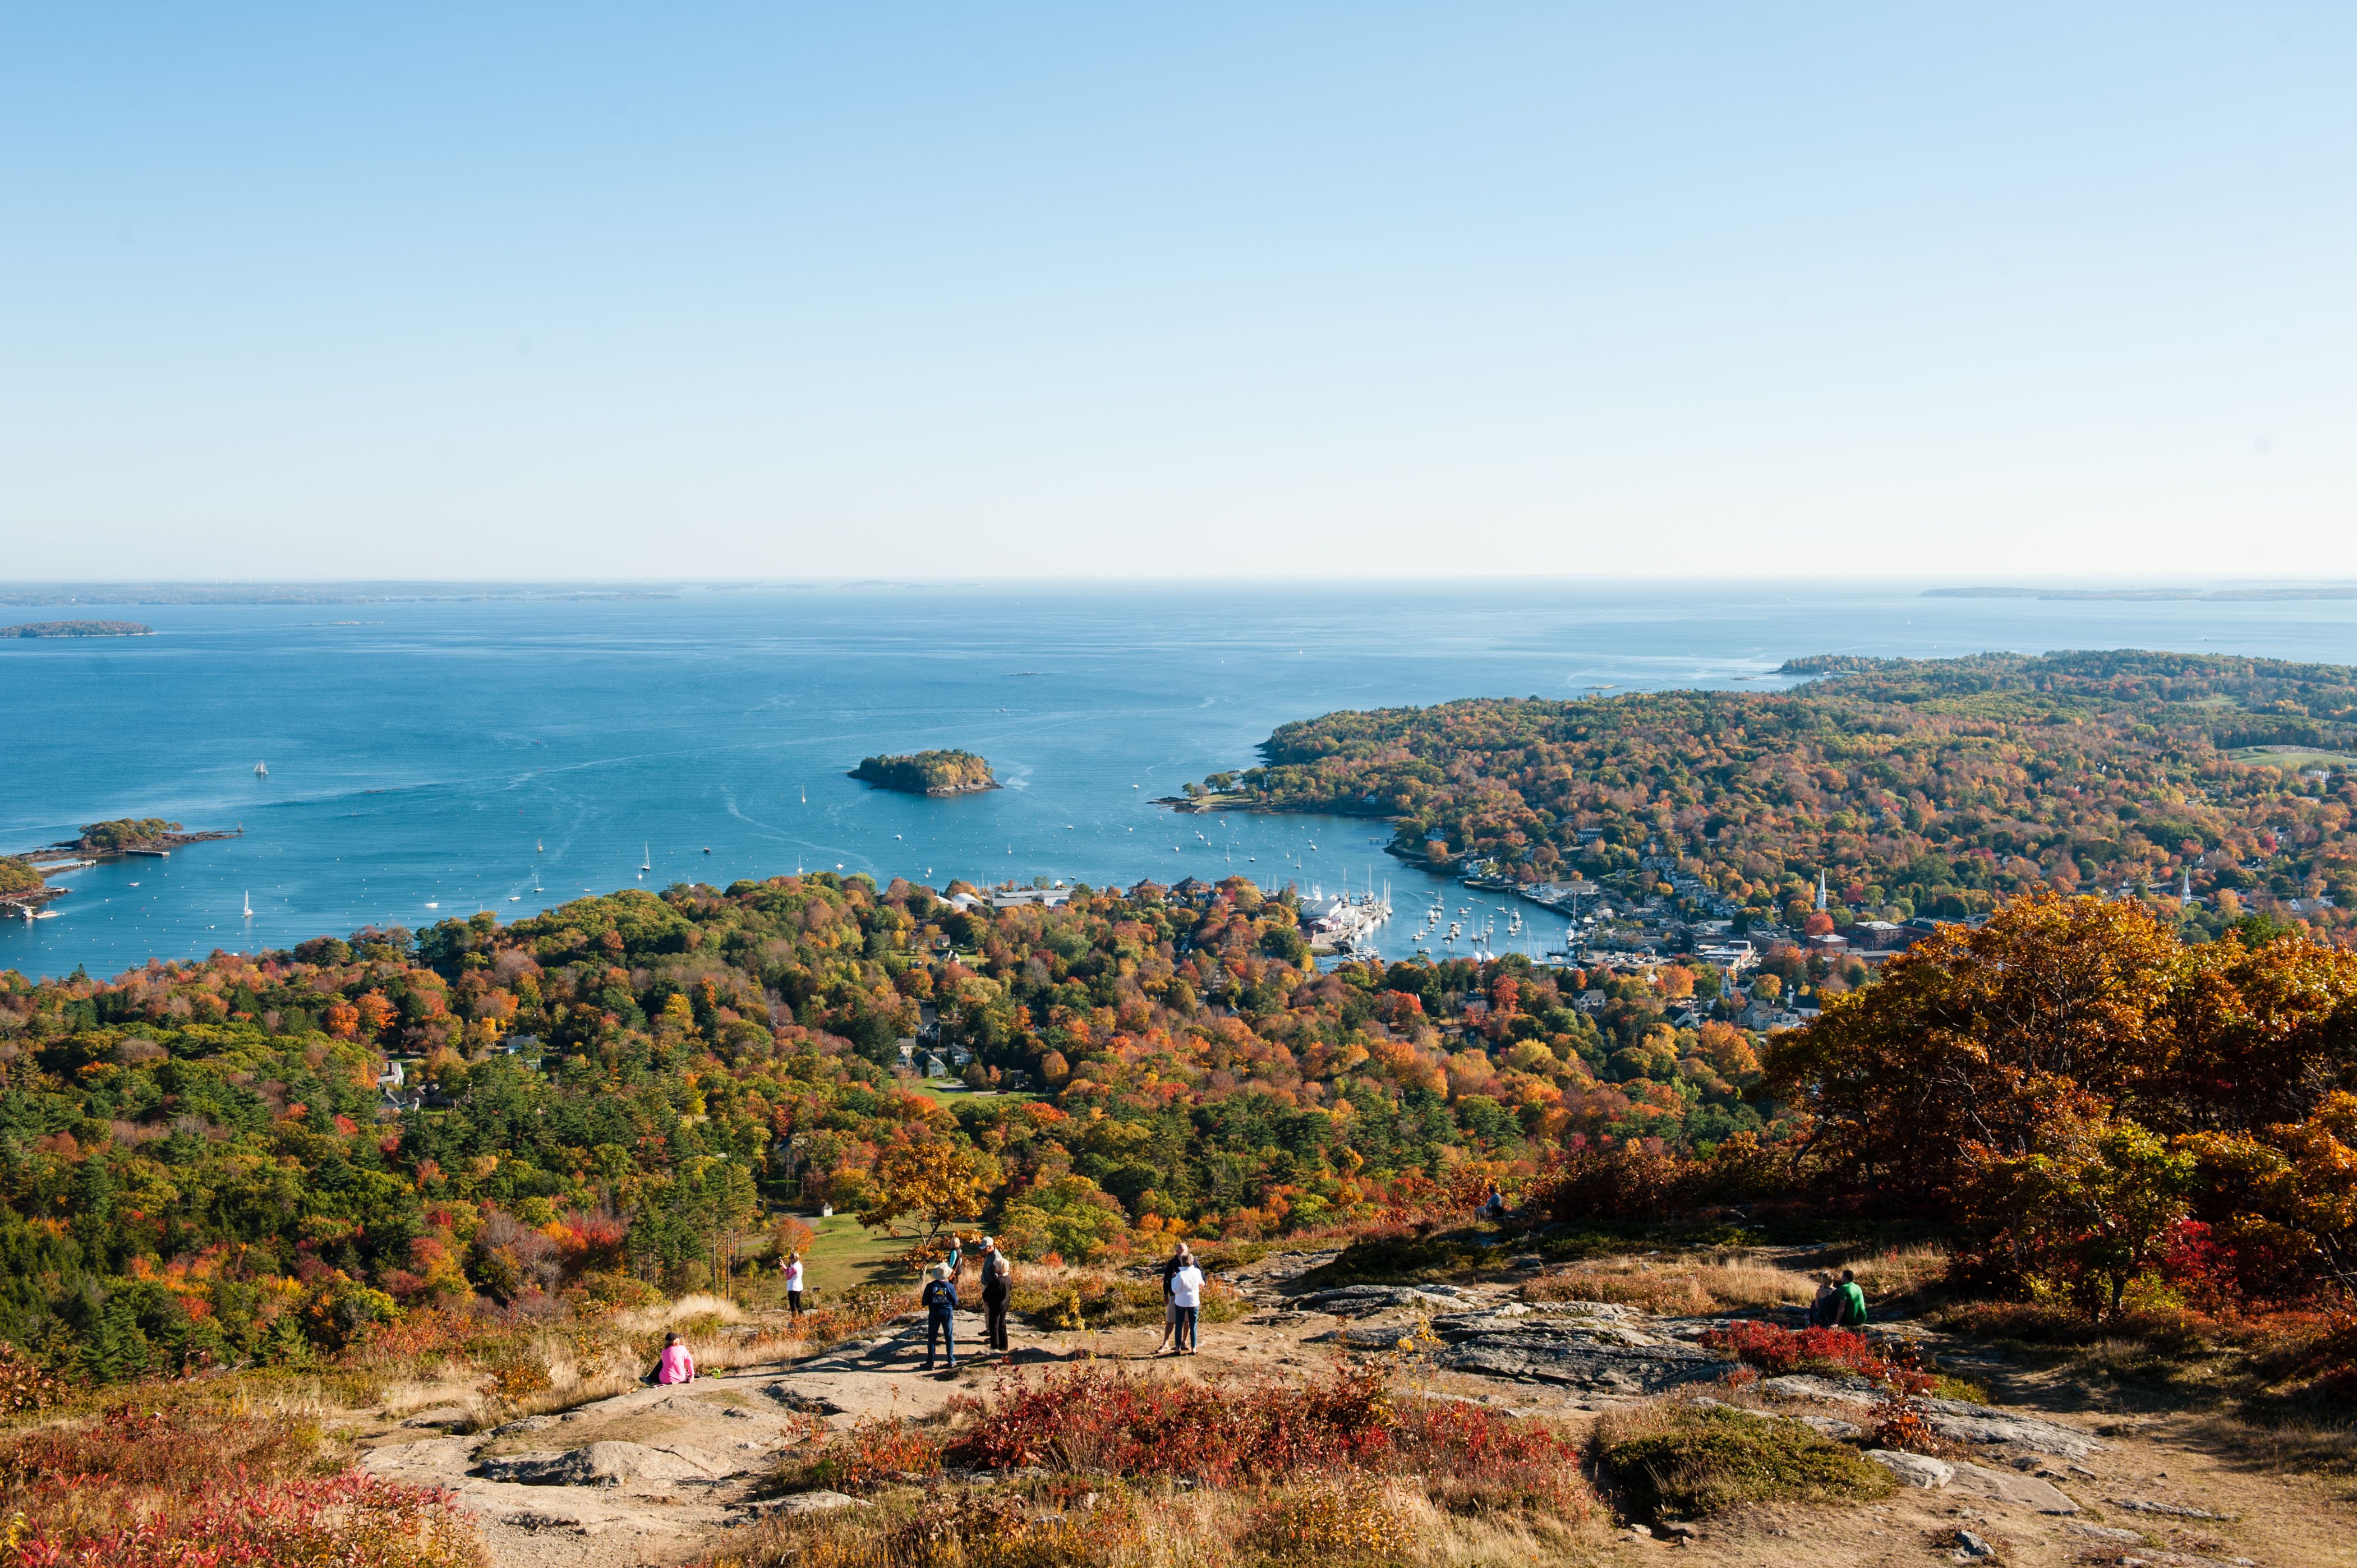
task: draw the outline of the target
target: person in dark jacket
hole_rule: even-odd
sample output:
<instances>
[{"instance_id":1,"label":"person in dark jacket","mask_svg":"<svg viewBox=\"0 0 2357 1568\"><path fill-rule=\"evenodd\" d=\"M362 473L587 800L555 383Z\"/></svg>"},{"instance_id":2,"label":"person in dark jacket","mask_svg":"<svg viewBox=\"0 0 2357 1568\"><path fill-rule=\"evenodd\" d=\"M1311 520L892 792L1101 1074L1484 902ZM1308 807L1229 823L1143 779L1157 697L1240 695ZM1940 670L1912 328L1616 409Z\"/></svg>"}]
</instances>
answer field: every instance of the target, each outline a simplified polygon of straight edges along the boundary
<instances>
[{"instance_id":1,"label":"person in dark jacket","mask_svg":"<svg viewBox=\"0 0 2357 1568\"><path fill-rule=\"evenodd\" d=\"M935 1349L946 1346L948 1369L955 1371L954 1316L958 1304L957 1289L946 1265L936 1263L929 1272L929 1279L921 1293L920 1299L928 1313L928 1353L922 1370L930 1371L935 1368Z\"/></svg>"},{"instance_id":2,"label":"person in dark jacket","mask_svg":"<svg viewBox=\"0 0 2357 1568\"><path fill-rule=\"evenodd\" d=\"M996 1246L994 1238L984 1238L979 1257L981 1297L985 1311L987 1348L1001 1354L1009 1352L1006 1316L1011 1289L1011 1262Z\"/></svg>"}]
</instances>

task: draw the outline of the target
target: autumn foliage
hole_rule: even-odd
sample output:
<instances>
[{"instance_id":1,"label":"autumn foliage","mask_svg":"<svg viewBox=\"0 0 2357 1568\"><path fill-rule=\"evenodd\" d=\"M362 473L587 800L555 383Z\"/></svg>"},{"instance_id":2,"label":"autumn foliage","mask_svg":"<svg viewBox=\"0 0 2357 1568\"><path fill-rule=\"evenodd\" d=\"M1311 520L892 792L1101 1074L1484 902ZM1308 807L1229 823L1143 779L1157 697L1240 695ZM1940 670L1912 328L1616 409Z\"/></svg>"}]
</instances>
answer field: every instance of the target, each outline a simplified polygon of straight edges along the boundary
<instances>
[{"instance_id":1,"label":"autumn foliage","mask_svg":"<svg viewBox=\"0 0 2357 1568\"><path fill-rule=\"evenodd\" d=\"M1819 1022L1775 1039L1767 1060L1767 1088L1813 1117L1806 1174L1825 1189L1873 1204L1961 1219L1978 1240L1965 1270L1985 1283L2045 1292L2091 1315L2120 1312L2138 1281L2215 1301L2295 1302L2341 1287L2357 1227L2357 955L2295 936L2188 945L2141 904L2040 896L2011 904L1977 930L1953 926L1892 961L1878 984L1831 1003Z\"/></svg>"}]
</instances>

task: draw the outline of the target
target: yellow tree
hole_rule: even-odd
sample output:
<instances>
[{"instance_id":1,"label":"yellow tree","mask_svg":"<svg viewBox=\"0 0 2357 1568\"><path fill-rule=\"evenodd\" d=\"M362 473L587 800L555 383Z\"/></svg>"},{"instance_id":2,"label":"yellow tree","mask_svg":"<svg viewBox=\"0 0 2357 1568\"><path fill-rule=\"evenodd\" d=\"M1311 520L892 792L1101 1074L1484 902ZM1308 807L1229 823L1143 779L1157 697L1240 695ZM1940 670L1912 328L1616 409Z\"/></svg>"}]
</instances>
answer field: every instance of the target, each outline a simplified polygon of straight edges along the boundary
<instances>
[{"instance_id":1,"label":"yellow tree","mask_svg":"<svg viewBox=\"0 0 2357 1568\"><path fill-rule=\"evenodd\" d=\"M920 1230L920 1249L929 1249L944 1226L976 1214L984 1185L971 1149L943 1138L916 1134L904 1126L877 1155L873 1173L876 1197L857 1216L863 1227L896 1229L904 1221Z\"/></svg>"}]
</instances>

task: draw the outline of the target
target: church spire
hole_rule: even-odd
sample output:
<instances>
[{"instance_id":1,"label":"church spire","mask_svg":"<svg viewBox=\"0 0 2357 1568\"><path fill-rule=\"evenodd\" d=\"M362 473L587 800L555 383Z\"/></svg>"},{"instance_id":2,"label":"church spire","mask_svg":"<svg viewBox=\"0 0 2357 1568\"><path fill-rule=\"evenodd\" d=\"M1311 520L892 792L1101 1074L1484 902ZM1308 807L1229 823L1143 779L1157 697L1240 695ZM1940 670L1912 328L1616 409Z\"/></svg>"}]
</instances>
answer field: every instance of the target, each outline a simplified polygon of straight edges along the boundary
<instances>
[{"instance_id":1,"label":"church spire","mask_svg":"<svg viewBox=\"0 0 2357 1568\"><path fill-rule=\"evenodd\" d=\"M1828 908L1828 895L1824 871L1821 868L1815 905L1816 910L1822 913Z\"/></svg>"}]
</instances>

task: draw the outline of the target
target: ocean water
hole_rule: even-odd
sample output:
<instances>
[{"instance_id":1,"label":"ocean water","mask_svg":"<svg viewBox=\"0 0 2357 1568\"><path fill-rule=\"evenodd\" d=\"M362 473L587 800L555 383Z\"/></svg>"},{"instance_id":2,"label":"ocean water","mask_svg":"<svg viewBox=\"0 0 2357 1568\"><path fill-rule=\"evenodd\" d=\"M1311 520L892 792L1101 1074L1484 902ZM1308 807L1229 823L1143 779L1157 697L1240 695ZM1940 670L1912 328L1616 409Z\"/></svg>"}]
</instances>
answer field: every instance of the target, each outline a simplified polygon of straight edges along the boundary
<instances>
[{"instance_id":1,"label":"ocean water","mask_svg":"<svg viewBox=\"0 0 2357 1568\"><path fill-rule=\"evenodd\" d=\"M5 616L142 619L160 635L133 639L0 641L0 851L70 839L79 822L153 815L244 836L64 874L55 919L0 921L0 970L109 974L159 958L288 946L309 936L492 911L505 922L589 892L827 869L920 880L1121 882L1238 874L1334 891L1389 884L1399 911L1380 945L1404 953L1428 899L1473 900L1383 854L1383 824L1341 818L1176 816L1150 801L1210 771L1247 766L1275 725L1340 708L1692 685L1777 689L1786 657L1827 651L1930 656L1999 649L2152 647L2357 663L2357 602L2087 602L1925 598L1915 585L1543 584L1458 585L845 586L682 591L676 597L279 606L73 606ZM989 757L1006 789L945 800L874 790L844 776L865 754L961 746ZM1534 910L1526 934L1499 950L1553 946L1563 927Z\"/></svg>"}]
</instances>

